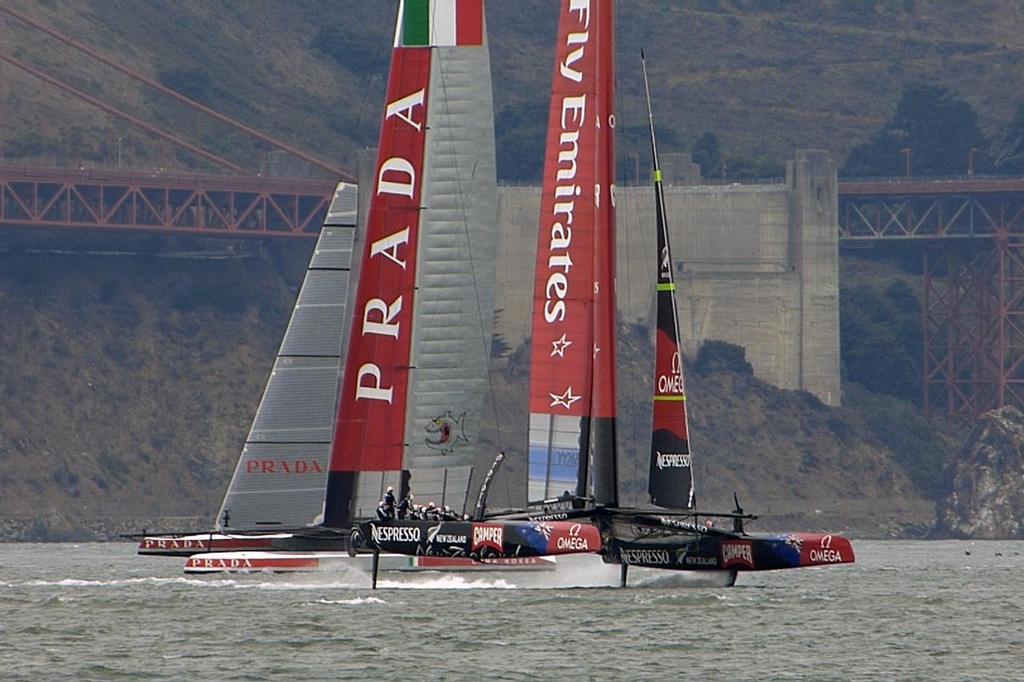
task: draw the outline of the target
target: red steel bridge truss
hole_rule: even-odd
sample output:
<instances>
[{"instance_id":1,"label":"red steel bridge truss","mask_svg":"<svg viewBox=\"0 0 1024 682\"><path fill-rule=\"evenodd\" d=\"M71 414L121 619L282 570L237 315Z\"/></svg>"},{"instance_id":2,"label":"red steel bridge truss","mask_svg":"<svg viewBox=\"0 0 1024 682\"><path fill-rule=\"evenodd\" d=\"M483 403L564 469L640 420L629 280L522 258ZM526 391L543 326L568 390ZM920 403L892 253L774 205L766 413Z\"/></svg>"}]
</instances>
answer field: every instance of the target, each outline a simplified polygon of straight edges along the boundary
<instances>
[{"instance_id":1,"label":"red steel bridge truss","mask_svg":"<svg viewBox=\"0 0 1024 682\"><path fill-rule=\"evenodd\" d=\"M845 182L840 184L839 209L840 241L847 242L883 240L929 240L924 249L923 370L924 406L927 413L955 428L971 424L981 413L1009 404L1024 410L1024 179L980 179L929 181L908 179L876 182Z\"/></svg>"},{"instance_id":2,"label":"red steel bridge truss","mask_svg":"<svg viewBox=\"0 0 1024 682\"><path fill-rule=\"evenodd\" d=\"M943 181L905 179L839 183L839 240L848 244L898 240L927 241L924 258L923 363L924 406L929 415L955 428L968 424L984 412L1008 404L1024 409L1024 180L978 179ZM104 171L39 169L0 166L0 226L20 228L110 230L229 237L311 239L317 235L335 187L329 180L285 180L259 177L173 176Z\"/></svg>"},{"instance_id":3,"label":"red steel bridge truss","mask_svg":"<svg viewBox=\"0 0 1024 682\"><path fill-rule=\"evenodd\" d=\"M67 171L0 166L0 226L49 229L61 228L157 232L217 237L312 238L318 235L336 184L330 181L277 179L256 177L180 176L149 175L107 171Z\"/></svg>"}]
</instances>

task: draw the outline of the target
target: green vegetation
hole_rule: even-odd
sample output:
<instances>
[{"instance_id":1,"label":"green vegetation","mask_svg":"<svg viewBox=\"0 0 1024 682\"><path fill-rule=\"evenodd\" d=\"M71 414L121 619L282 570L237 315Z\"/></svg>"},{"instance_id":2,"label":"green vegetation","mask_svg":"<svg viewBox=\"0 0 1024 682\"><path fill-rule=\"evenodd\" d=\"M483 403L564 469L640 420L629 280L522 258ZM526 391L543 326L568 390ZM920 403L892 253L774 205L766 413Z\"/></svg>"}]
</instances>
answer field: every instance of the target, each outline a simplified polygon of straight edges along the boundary
<instances>
[{"instance_id":1,"label":"green vegetation","mask_svg":"<svg viewBox=\"0 0 1024 682\"><path fill-rule=\"evenodd\" d=\"M907 164L910 163L910 174L922 176L962 175L968 173L968 165L975 151L986 149L986 141L978 125L978 115L970 104L944 88L930 85L911 85L904 90L891 119L869 142L852 149L840 173L847 177L870 176L897 176L907 174ZM986 164L980 155L973 170L983 170Z\"/></svg>"},{"instance_id":2,"label":"green vegetation","mask_svg":"<svg viewBox=\"0 0 1024 682\"><path fill-rule=\"evenodd\" d=\"M897 280L887 285L882 291L865 284L840 288L840 320L841 360L844 379L858 383L870 390L920 404L923 344L921 306L916 294L905 281Z\"/></svg>"},{"instance_id":3,"label":"green vegetation","mask_svg":"<svg viewBox=\"0 0 1024 682\"><path fill-rule=\"evenodd\" d=\"M1013 115L1021 74L1018 55L1011 49L1024 26L1014 0L985 3L926 3L890 0L866 3L709 1L665 3L640 0L617 5L619 167L628 172L634 152L647 159L647 135L625 133L647 128L637 54L646 47L662 151L692 150L706 177L731 178L778 176L796 148L824 148L841 161L851 149L865 147L850 158L850 171L858 173L903 173L901 147L909 145L915 173L964 173L970 146L975 146L975 168L1018 173L1023 114ZM213 12L202 3L135 3L113 10L100 2L48 3L13 0L15 7L241 122L351 169L355 150L376 141L392 38L395 3L358 0L297 0L253 6L243 0L223 0ZM0 127L0 150L6 158L45 164L83 160L90 166L116 164L119 145L125 167L212 171L212 167L51 88L19 80L5 100ZM500 177L513 181L535 181L539 175L551 80L556 8L549 0L523 0L488 4ZM0 27L0 41L22 59L75 82L102 99L255 170L267 149L11 21ZM976 129L997 133L992 143L971 133L970 111L957 102L978 104ZM933 154L927 146L946 131L952 135L949 154ZM949 96L937 96L936 73ZM910 87L927 83L909 100Z\"/></svg>"},{"instance_id":4,"label":"green vegetation","mask_svg":"<svg viewBox=\"0 0 1024 682\"><path fill-rule=\"evenodd\" d=\"M692 368L695 372L702 375L707 375L722 371L735 373L741 375L753 376L753 367L745 358L745 347L718 340L709 340L702 343Z\"/></svg>"}]
</instances>

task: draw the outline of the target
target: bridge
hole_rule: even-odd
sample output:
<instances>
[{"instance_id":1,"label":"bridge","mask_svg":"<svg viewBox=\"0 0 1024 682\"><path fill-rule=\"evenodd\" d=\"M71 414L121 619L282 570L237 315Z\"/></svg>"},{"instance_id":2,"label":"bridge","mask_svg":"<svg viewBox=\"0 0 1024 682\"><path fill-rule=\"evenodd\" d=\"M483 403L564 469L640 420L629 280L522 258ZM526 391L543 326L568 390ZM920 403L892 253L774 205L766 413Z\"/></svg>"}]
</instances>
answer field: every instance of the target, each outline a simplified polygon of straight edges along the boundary
<instances>
[{"instance_id":1,"label":"bridge","mask_svg":"<svg viewBox=\"0 0 1024 682\"><path fill-rule=\"evenodd\" d=\"M295 180L259 177L191 176L94 170L69 170L0 166L0 226L41 229L109 230L218 237L243 237L313 239L319 232L336 183L322 180Z\"/></svg>"},{"instance_id":2,"label":"bridge","mask_svg":"<svg viewBox=\"0 0 1024 682\"><path fill-rule=\"evenodd\" d=\"M908 177L838 183L838 241L850 245L903 241L923 244L924 406L929 414L956 427L969 423L986 410L1011 403L1024 409L1024 179L983 178L927 179ZM0 48L0 61L98 109L234 175L174 175L106 170L35 168L0 165L0 227L27 229L103 230L219 237L306 240L316 237L337 180L352 180L346 171L209 108L15 9L0 5L0 13L46 35L86 58L99 62L206 117L309 164L326 178L321 180L288 180L257 175L239 165L73 86L59 76Z\"/></svg>"}]
</instances>

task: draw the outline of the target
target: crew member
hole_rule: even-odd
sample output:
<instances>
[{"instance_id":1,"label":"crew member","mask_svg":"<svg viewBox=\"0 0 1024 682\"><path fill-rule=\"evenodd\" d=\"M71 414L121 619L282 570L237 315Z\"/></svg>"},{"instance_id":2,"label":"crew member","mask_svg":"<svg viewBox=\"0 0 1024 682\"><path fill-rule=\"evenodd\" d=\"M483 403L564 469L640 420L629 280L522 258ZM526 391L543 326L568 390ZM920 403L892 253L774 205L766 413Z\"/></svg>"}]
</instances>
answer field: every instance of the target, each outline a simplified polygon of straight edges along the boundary
<instances>
[{"instance_id":1,"label":"crew member","mask_svg":"<svg viewBox=\"0 0 1024 682\"><path fill-rule=\"evenodd\" d=\"M385 494L383 499L383 503L390 509L392 517L394 515L396 507L396 500L393 486L388 486Z\"/></svg>"},{"instance_id":2,"label":"crew member","mask_svg":"<svg viewBox=\"0 0 1024 682\"><path fill-rule=\"evenodd\" d=\"M413 494L410 492L402 499L398 506L397 513L399 520L403 520L410 516L414 513Z\"/></svg>"}]
</instances>

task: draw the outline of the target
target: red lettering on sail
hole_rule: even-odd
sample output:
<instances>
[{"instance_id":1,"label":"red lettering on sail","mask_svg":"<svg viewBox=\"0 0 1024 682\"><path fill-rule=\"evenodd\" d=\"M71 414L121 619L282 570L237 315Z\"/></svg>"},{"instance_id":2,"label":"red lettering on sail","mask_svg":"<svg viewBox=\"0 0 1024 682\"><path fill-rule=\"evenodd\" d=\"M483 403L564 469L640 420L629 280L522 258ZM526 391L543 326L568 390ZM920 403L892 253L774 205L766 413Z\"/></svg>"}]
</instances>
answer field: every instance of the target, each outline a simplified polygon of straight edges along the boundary
<instances>
[{"instance_id":1,"label":"red lettering on sail","mask_svg":"<svg viewBox=\"0 0 1024 682\"><path fill-rule=\"evenodd\" d=\"M246 462L245 469L246 474L287 474L291 475L323 474L324 470L319 462L315 459L301 460L250 459Z\"/></svg>"}]
</instances>

